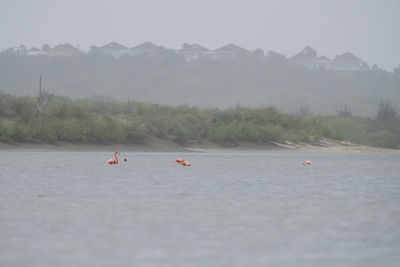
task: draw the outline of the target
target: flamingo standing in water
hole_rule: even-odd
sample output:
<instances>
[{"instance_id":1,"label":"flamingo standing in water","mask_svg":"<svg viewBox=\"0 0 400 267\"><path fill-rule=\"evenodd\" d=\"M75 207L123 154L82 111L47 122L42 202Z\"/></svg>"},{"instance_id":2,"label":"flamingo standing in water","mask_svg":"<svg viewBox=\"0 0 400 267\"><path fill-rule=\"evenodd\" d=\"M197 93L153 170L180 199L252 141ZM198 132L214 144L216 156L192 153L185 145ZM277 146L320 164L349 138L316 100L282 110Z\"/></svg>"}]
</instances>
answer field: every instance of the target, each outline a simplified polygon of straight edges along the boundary
<instances>
[{"instance_id":1,"label":"flamingo standing in water","mask_svg":"<svg viewBox=\"0 0 400 267\"><path fill-rule=\"evenodd\" d=\"M117 153L120 157L120 154L117 150L114 155L115 156L115 160L114 158L109 159L107 162L107 164L111 165L116 164L114 165L118 164L118 160Z\"/></svg>"}]
</instances>

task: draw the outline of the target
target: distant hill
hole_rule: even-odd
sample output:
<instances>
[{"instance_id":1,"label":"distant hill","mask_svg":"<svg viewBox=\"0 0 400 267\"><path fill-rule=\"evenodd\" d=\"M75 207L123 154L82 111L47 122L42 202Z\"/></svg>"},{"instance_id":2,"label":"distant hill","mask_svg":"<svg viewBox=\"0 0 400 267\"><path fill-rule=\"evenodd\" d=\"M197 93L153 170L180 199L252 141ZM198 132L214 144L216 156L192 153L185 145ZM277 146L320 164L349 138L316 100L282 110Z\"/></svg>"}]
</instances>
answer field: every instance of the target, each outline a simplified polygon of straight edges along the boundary
<instances>
[{"instance_id":1,"label":"distant hill","mask_svg":"<svg viewBox=\"0 0 400 267\"><path fill-rule=\"evenodd\" d=\"M271 53L265 56L250 52L242 57L238 57L233 60L201 60L187 61L183 55L167 49L156 49L152 48L152 54L139 53L135 56L121 56L117 58L100 53L76 53L71 56L21 55L17 53L0 53L0 91L17 95L34 95L38 93L38 85L39 75L43 76L42 86L51 93L77 98L98 95L111 96L118 100L134 100L173 105L186 104L191 106L224 108L236 105L247 106L275 105L290 112L295 112L304 107L308 107L315 113L334 114L339 106L346 104L353 110L355 115L368 115L375 112L380 100L390 100L395 106L400 107L400 76L381 70L372 70L356 72L344 72L321 69L308 69L292 62L282 55Z\"/></svg>"}]
</instances>

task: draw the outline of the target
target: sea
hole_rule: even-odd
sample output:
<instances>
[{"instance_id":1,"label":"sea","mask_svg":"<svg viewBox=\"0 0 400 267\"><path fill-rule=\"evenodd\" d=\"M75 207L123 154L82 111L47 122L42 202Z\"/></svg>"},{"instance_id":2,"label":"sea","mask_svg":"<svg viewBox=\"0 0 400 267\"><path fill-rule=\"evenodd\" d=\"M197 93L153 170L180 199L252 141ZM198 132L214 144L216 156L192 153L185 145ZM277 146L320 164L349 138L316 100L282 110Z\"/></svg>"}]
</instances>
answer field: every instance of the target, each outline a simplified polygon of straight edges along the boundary
<instances>
[{"instance_id":1,"label":"sea","mask_svg":"<svg viewBox=\"0 0 400 267\"><path fill-rule=\"evenodd\" d=\"M91 267L106 266L114 267L125 266L293 266L308 267L341 266L371 266L400 267L400 154L277 151L253 153L157 153L121 152L120 162L113 166L105 164L114 152L80 152L21 150L1 150L0 155L0 266L68 267L73 266ZM182 158L192 164L185 167L175 162L175 158ZM304 160L310 160L313 165L303 165Z\"/></svg>"}]
</instances>

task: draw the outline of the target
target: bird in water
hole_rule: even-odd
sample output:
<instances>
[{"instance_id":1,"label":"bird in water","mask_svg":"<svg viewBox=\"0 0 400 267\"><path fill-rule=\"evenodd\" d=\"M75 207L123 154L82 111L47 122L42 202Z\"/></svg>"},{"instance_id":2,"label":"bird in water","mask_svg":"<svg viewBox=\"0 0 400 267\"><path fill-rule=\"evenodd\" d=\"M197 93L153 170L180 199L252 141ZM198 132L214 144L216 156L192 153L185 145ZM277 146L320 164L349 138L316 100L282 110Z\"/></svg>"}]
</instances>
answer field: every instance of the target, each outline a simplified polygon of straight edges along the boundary
<instances>
[{"instance_id":1,"label":"bird in water","mask_svg":"<svg viewBox=\"0 0 400 267\"><path fill-rule=\"evenodd\" d=\"M120 155L120 154L117 150L114 155L115 158L112 158L107 161L107 164L111 165L118 164L118 160L117 153L119 157Z\"/></svg>"}]
</instances>

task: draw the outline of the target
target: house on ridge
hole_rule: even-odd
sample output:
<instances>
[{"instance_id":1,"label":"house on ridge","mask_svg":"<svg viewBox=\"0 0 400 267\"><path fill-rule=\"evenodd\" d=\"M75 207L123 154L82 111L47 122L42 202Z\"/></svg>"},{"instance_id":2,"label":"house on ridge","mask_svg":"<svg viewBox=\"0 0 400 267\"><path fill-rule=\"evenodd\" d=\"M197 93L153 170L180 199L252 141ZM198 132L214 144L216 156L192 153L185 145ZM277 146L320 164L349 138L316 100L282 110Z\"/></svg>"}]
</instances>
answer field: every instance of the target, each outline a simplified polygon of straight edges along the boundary
<instances>
[{"instance_id":1,"label":"house on ridge","mask_svg":"<svg viewBox=\"0 0 400 267\"><path fill-rule=\"evenodd\" d=\"M324 56L320 56L316 58L314 64L316 69L330 69L331 67L331 61L328 57Z\"/></svg>"},{"instance_id":2,"label":"house on ridge","mask_svg":"<svg viewBox=\"0 0 400 267\"><path fill-rule=\"evenodd\" d=\"M316 60L317 54L316 50L308 46L307 46L300 52L291 57L289 60L297 64L311 69L316 68Z\"/></svg>"},{"instance_id":3,"label":"house on ridge","mask_svg":"<svg viewBox=\"0 0 400 267\"><path fill-rule=\"evenodd\" d=\"M339 55L334 58L331 63L332 69L336 71L368 71L369 67L368 64L359 58L348 52L341 55Z\"/></svg>"},{"instance_id":4,"label":"house on ridge","mask_svg":"<svg viewBox=\"0 0 400 267\"><path fill-rule=\"evenodd\" d=\"M141 55L154 56L167 50L163 46L159 46L154 44L150 42L145 42L132 48L131 49L131 55Z\"/></svg>"},{"instance_id":5,"label":"house on ridge","mask_svg":"<svg viewBox=\"0 0 400 267\"><path fill-rule=\"evenodd\" d=\"M337 56L332 60L325 56L321 56L317 57L317 51L307 45L303 50L289 59L294 63L300 65L309 69L326 69L336 71L368 71L369 67L367 63L352 54L348 52Z\"/></svg>"},{"instance_id":6,"label":"house on ridge","mask_svg":"<svg viewBox=\"0 0 400 267\"><path fill-rule=\"evenodd\" d=\"M43 51L36 47L33 47L27 51L27 55L33 56L40 55L46 55L47 53Z\"/></svg>"},{"instance_id":7,"label":"house on ridge","mask_svg":"<svg viewBox=\"0 0 400 267\"><path fill-rule=\"evenodd\" d=\"M81 55L82 53L83 52L79 49L67 43L63 44L58 45L51 49L47 52L48 56L63 56L67 57Z\"/></svg>"},{"instance_id":8,"label":"house on ridge","mask_svg":"<svg viewBox=\"0 0 400 267\"><path fill-rule=\"evenodd\" d=\"M113 56L115 58L119 58L123 56L132 56L133 54L132 50L116 42L112 42L110 43L105 45L101 47L96 49L99 52L104 54Z\"/></svg>"},{"instance_id":9,"label":"house on ridge","mask_svg":"<svg viewBox=\"0 0 400 267\"><path fill-rule=\"evenodd\" d=\"M190 44L184 43L186 44L183 44L181 49L177 51L178 54L183 55L186 61L190 61L202 59L206 59L215 60L215 53L209 49L197 44Z\"/></svg>"},{"instance_id":10,"label":"house on ridge","mask_svg":"<svg viewBox=\"0 0 400 267\"><path fill-rule=\"evenodd\" d=\"M232 43L230 44L229 44L214 50L216 59L219 60L233 60L242 57L249 56L251 52L247 50Z\"/></svg>"}]
</instances>

